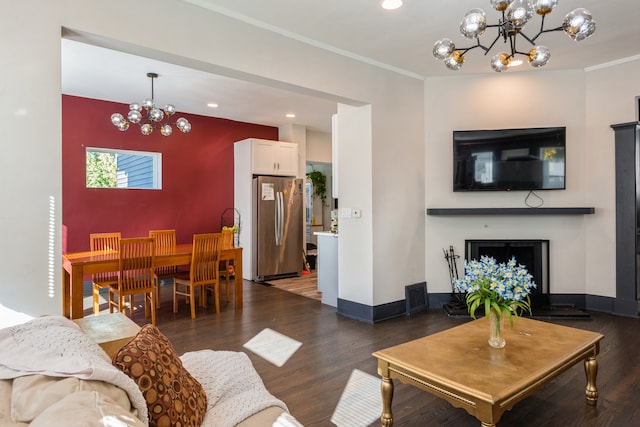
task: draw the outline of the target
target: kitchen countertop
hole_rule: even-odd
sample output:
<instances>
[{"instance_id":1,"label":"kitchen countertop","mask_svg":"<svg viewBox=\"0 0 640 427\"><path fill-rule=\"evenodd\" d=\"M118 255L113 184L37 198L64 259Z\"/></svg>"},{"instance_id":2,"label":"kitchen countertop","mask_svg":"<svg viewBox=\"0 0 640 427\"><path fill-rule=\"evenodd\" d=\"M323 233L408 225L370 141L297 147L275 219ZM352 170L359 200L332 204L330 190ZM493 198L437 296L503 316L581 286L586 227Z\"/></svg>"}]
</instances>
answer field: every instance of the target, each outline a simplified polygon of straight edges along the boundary
<instances>
[{"instance_id":1,"label":"kitchen countertop","mask_svg":"<svg viewBox=\"0 0 640 427\"><path fill-rule=\"evenodd\" d=\"M312 234L319 236L329 236L338 237L338 233L334 233L329 231L323 231L321 232L315 232Z\"/></svg>"}]
</instances>

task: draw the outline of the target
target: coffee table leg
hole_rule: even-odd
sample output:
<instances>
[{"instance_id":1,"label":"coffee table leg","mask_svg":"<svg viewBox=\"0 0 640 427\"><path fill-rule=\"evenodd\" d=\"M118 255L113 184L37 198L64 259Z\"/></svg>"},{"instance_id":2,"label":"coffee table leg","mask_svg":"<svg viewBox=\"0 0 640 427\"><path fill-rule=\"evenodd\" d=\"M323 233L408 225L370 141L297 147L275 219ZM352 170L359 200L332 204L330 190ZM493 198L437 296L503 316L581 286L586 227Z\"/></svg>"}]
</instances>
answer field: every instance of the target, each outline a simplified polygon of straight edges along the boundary
<instances>
[{"instance_id":1,"label":"coffee table leg","mask_svg":"<svg viewBox=\"0 0 640 427\"><path fill-rule=\"evenodd\" d=\"M585 359L584 364L585 371L587 380L586 393L587 404L594 406L597 404L598 392L596 384L597 368L598 368L597 364L596 355L591 355Z\"/></svg>"},{"instance_id":2,"label":"coffee table leg","mask_svg":"<svg viewBox=\"0 0 640 427\"><path fill-rule=\"evenodd\" d=\"M381 425L384 427L390 427L393 425L392 408L392 403L394 387L393 382L390 378L382 376L381 388L382 402L383 409L381 417Z\"/></svg>"}]
</instances>

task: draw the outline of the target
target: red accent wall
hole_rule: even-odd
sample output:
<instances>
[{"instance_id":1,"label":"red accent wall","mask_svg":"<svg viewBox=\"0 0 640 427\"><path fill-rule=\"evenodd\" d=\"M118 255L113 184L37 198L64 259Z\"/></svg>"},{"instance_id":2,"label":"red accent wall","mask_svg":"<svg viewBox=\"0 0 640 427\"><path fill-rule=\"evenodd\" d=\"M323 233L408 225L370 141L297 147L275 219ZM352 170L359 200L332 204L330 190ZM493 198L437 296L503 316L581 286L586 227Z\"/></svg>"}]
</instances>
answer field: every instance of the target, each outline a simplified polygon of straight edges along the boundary
<instances>
[{"instance_id":1,"label":"red accent wall","mask_svg":"<svg viewBox=\"0 0 640 427\"><path fill-rule=\"evenodd\" d=\"M178 243L191 243L193 233L214 232L220 231L222 214L225 209L233 207L233 142L251 137L275 140L279 137L277 128L203 116L177 113L176 117L184 116L192 123L191 133L184 134L175 129L171 136L165 137L157 131L148 136L141 135L137 125L132 125L126 132L121 132L111 124L110 117L113 112L127 113L128 105L85 98L63 95L62 145L63 155L62 167L63 225L67 235L62 250L70 252L89 250L89 233L121 231L123 237L147 236L150 229L176 229ZM87 189L85 179L86 147L121 149L162 153L162 190L125 189Z\"/></svg>"}]
</instances>

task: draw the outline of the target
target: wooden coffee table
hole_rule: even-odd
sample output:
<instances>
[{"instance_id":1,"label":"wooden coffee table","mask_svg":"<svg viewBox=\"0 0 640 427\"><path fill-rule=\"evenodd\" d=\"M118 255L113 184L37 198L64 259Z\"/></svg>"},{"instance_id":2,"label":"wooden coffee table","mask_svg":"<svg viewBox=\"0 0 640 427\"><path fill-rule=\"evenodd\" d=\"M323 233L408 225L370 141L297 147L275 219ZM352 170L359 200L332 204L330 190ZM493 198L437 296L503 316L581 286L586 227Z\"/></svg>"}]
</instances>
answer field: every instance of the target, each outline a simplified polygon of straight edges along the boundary
<instances>
[{"instance_id":1,"label":"wooden coffee table","mask_svg":"<svg viewBox=\"0 0 640 427\"><path fill-rule=\"evenodd\" d=\"M586 376L586 397L588 405L596 405L598 396L596 384L597 366L596 356L599 351L599 342L604 336L597 333L519 317L511 330L507 323L502 326L507 347L500 349L491 348L488 344L489 326L486 317L435 334L372 353L378 360L378 372L382 378L381 388L383 407L381 422L384 427L393 425L392 402L394 388L393 379L412 385L447 400L455 407L462 408L482 422L482 427L495 426L504 412L551 380L577 363L583 360Z\"/></svg>"},{"instance_id":2,"label":"wooden coffee table","mask_svg":"<svg viewBox=\"0 0 640 427\"><path fill-rule=\"evenodd\" d=\"M114 357L122 347L134 338L141 328L129 318L122 313L118 312L116 313L105 313L95 316L91 316L74 320L74 321L87 336L100 345L110 358Z\"/></svg>"}]
</instances>

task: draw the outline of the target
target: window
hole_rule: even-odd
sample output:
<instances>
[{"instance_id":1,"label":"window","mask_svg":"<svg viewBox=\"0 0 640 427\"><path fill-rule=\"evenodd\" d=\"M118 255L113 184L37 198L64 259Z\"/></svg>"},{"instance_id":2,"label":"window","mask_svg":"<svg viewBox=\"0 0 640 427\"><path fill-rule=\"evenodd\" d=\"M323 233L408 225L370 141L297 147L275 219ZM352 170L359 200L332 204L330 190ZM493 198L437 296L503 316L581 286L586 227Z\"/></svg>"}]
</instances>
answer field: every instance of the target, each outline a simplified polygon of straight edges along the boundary
<instances>
[{"instance_id":1,"label":"window","mask_svg":"<svg viewBox=\"0 0 640 427\"><path fill-rule=\"evenodd\" d=\"M123 188L162 189L162 176L161 172L162 158L161 153L93 148L87 147L86 152L86 188Z\"/></svg>"}]
</instances>

